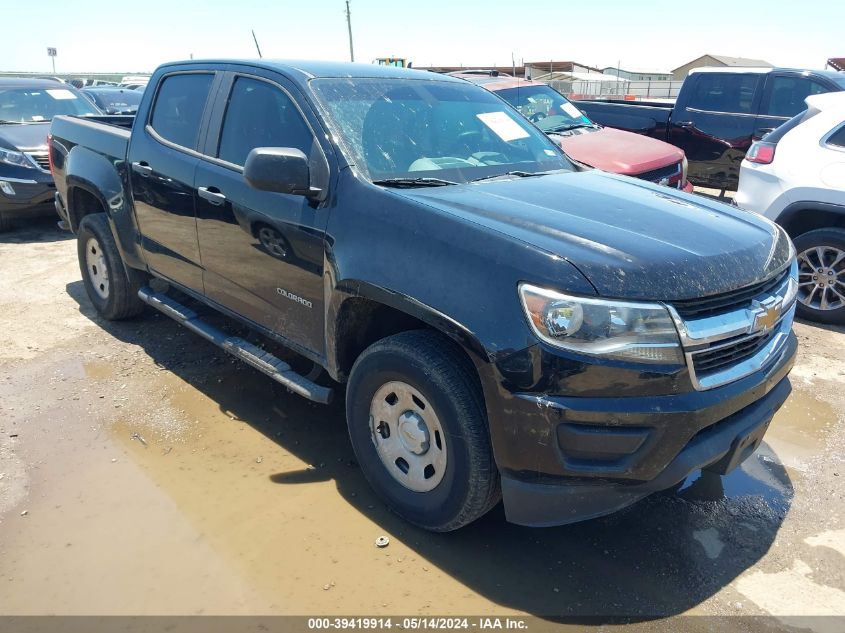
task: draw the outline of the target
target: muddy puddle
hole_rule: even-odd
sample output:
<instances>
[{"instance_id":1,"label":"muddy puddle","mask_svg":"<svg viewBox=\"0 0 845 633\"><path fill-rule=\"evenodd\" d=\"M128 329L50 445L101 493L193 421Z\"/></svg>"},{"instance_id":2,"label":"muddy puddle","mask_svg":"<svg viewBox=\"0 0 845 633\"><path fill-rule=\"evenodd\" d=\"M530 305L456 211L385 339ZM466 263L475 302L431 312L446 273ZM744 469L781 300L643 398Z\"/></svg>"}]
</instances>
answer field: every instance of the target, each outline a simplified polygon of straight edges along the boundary
<instances>
[{"instance_id":1,"label":"muddy puddle","mask_svg":"<svg viewBox=\"0 0 845 633\"><path fill-rule=\"evenodd\" d=\"M27 420L43 432L28 439L37 466L25 518L14 516L0 525L2 554L0 608L3 613L43 612L45 603L56 613L269 613L404 614L530 613L557 619L599 613L650 617L692 612L762 558L773 543L790 508L796 479L823 441L834 418L832 409L797 389L773 423L765 446L726 478L696 474L676 493L655 495L617 514L572 526L535 530L506 524L501 507L457 534L432 535L397 520L371 493L350 450L340 393L336 404L325 408L298 398L256 372L203 346L176 361L162 355L120 360L84 357L62 360L51 375L69 391L85 384L86 395L78 401L55 403ZM62 420L59 443L49 427L58 414ZM147 369L126 375L119 367L147 364ZM391 539L384 550L374 545L380 535ZM38 393L37 371L29 388Z\"/></svg>"}]
</instances>

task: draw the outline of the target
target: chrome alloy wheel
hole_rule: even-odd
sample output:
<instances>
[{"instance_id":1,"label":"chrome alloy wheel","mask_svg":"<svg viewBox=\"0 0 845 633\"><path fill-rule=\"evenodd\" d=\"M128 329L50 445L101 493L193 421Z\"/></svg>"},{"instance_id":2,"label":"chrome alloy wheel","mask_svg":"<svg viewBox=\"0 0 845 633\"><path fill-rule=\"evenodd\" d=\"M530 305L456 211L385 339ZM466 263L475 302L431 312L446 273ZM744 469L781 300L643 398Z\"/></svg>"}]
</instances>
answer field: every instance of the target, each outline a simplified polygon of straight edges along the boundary
<instances>
[{"instance_id":1,"label":"chrome alloy wheel","mask_svg":"<svg viewBox=\"0 0 845 633\"><path fill-rule=\"evenodd\" d=\"M104 299L108 299L109 293L109 276L104 254L97 239L92 237L86 242L86 264L90 281L95 291L100 298Z\"/></svg>"},{"instance_id":2,"label":"chrome alloy wheel","mask_svg":"<svg viewBox=\"0 0 845 633\"><path fill-rule=\"evenodd\" d=\"M282 259L287 256L287 246L285 240L276 230L270 227L264 226L258 230L258 238L261 244L275 257Z\"/></svg>"},{"instance_id":3,"label":"chrome alloy wheel","mask_svg":"<svg viewBox=\"0 0 845 633\"><path fill-rule=\"evenodd\" d=\"M392 477L406 488L415 492L427 492L433 490L441 481L445 473L447 462L447 450L445 434L434 409L418 390L405 382L393 381L385 384L375 392L370 405L370 426L372 439L380 459Z\"/></svg>"},{"instance_id":4,"label":"chrome alloy wheel","mask_svg":"<svg viewBox=\"0 0 845 633\"><path fill-rule=\"evenodd\" d=\"M799 301L810 308L823 311L839 309L845 306L845 251L829 246L818 246L803 251L798 255L799 273L798 296Z\"/></svg>"}]
</instances>

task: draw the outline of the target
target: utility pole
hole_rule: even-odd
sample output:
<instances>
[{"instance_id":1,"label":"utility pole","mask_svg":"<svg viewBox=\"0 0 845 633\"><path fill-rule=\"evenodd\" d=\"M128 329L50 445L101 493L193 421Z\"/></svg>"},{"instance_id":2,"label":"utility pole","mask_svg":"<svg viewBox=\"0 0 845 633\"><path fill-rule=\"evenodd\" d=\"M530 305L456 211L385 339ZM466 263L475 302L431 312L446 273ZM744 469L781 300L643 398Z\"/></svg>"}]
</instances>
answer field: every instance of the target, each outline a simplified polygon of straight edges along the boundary
<instances>
[{"instance_id":1,"label":"utility pole","mask_svg":"<svg viewBox=\"0 0 845 633\"><path fill-rule=\"evenodd\" d=\"M252 30L252 34L255 44L259 57L260 58L262 58L261 50L260 49L254 30Z\"/></svg>"},{"instance_id":2,"label":"utility pole","mask_svg":"<svg viewBox=\"0 0 845 633\"><path fill-rule=\"evenodd\" d=\"M346 0L346 14L348 29L349 40L350 58L351 62L355 62L354 55L353 42L351 22L350 1Z\"/></svg>"}]
</instances>

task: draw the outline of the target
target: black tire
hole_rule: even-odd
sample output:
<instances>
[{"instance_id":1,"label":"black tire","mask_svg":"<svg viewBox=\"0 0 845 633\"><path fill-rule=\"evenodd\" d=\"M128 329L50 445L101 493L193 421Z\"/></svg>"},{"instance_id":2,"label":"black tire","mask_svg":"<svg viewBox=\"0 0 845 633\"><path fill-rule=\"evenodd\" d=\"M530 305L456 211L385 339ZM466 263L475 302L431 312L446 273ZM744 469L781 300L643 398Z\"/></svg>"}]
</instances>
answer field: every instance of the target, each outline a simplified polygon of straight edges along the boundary
<instances>
[{"instance_id":1,"label":"black tire","mask_svg":"<svg viewBox=\"0 0 845 633\"><path fill-rule=\"evenodd\" d=\"M356 361L351 372L346 395L347 422L354 451L365 477L375 491L396 514L413 524L432 531L443 532L457 529L479 518L496 505L501 497L499 477L492 451L487 424L483 395L472 365L457 345L437 332L419 330L400 333L376 342L364 351ZM378 390L392 381L402 381L420 393L433 408L445 436L446 465L436 487L429 491L419 492L408 488L391 475L377 452L375 434L370 419L370 406Z\"/></svg>"},{"instance_id":2,"label":"black tire","mask_svg":"<svg viewBox=\"0 0 845 633\"><path fill-rule=\"evenodd\" d=\"M794 244L799 257L799 283L813 281L813 275L818 273L816 266L833 263L835 258L834 249L845 254L845 230L836 228L824 228L811 231L800 235L794 239ZM800 300L806 297L805 287L799 286L799 300L797 304L797 315L803 319L832 324L845 324L845 300L840 299L828 289L828 297L834 296L838 307L822 309L818 293L812 298L812 303L818 302L818 306L812 306L804 303ZM824 276L838 279L838 283L833 287L840 295L845 296L845 258L834 267L833 274ZM819 262L817 256L813 250L820 247L830 249L825 252L825 261ZM803 258L801 254L808 253L809 259Z\"/></svg>"},{"instance_id":3,"label":"black tire","mask_svg":"<svg viewBox=\"0 0 845 633\"><path fill-rule=\"evenodd\" d=\"M125 266L118 250L105 213L98 213L85 216L80 224L77 237L77 247L80 270L87 294L99 314L107 320L120 320L135 316L142 312L145 306L138 296L138 291L144 284L146 277L143 273ZM89 268L88 259L88 250L92 250L92 255L103 258L98 261L105 263L106 281L93 278L103 273L95 264ZM95 290L95 282L99 288Z\"/></svg>"},{"instance_id":4,"label":"black tire","mask_svg":"<svg viewBox=\"0 0 845 633\"><path fill-rule=\"evenodd\" d=\"M0 233L6 232L11 230L12 224L11 219L7 216L0 212Z\"/></svg>"}]
</instances>

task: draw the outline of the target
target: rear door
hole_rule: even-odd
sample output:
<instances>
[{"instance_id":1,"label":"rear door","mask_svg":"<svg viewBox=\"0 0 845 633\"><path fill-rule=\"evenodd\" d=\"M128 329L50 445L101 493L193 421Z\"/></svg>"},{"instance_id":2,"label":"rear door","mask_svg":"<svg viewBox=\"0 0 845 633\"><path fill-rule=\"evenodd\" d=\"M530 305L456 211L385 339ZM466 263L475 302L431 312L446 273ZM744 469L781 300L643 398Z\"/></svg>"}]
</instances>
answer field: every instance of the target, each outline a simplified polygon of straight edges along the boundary
<instances>
[{"instance_id":1,"label":"rear door","mask_svg":"<svg viewBox=\"0 0 845 633\"><path fill-rule=\"evenodd\" d=\"M328 206L305 197L256 190L249 186L241 173L248 154L254 147L292 147L302 150L311 160L311 179L328 176L328 163L313 131L317 124L306 103L295 101L293 88L280 78L233 72L228 73L215 108L203 158L198 165L194 179L195 204L197 208L199 245L202 255L206 296L222 306L270 330L300 349L322 356L324 344L323 264L325 231L328 219Z\"/></svg>"},{"instance_id":2,"label":"rear door","mask_svg":"<svg viewBox=\"0 0 845 633\"><path fill-rule=\"evenodd\" d=\"M163 76L157 85L151 108L146 112L140 113L131 137L128 159L131 188L137 221L142 235L142 246L147 263L158 274L197 292L202 292L202 271L197 235L193 189L194 173L198 164L198 149L209 110L208 106L218 74L211 70L177 71Z\"/></svg>"},{"instance_id":3,"label":"rear door","mask_svg":"<svg viewBox=\"0 0 845 633\"><path fill-rule=\"evenodd\" d=\"M686 79L684 101L677 104L673 112L669 133L669 142L683 149L688 159L688 178L694 185L724 189L737 189L740 164L751 143L755 128L757 108L762 90L762 73L704 72L692 74Z\"/></svg>"},{"instance_id":4,"label":"rear door","mask_svg":"<svg viewBox=\"0 0 845 633\"><path fill-rule=\"evenodd\" d=\"M806 109L805 98L811 95L829 92L837 88L818 79L803 74L772 72L767 76L760 108L755 127L754 140L758 140L781 125L794 116Z\"/></svg>"}]
</instances>

